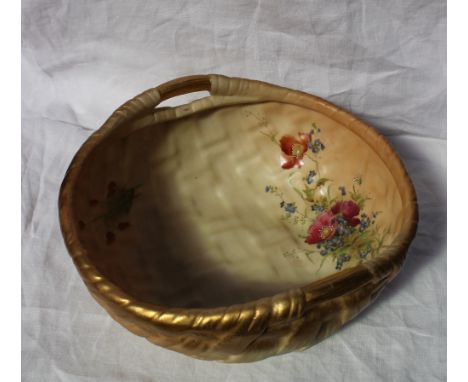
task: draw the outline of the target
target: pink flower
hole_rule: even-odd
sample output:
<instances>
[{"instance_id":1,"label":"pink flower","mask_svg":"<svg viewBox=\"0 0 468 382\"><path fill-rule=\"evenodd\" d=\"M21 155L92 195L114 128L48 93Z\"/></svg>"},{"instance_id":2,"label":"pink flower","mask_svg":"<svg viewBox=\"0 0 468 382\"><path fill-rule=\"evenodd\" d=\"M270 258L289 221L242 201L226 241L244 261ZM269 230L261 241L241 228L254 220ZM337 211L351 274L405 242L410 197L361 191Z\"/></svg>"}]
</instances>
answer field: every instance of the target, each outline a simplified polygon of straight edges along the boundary
<instances>
[{"instance_id":1,"label":"pink flower","mask_svg":"<svg viewBox=\"0 0 468 382\"><path fill-rule=\"evenodd\" d=\"M309 244L315 244L325 240L331 239L334 235L336 231L337 225L335 218L333 214L329 212L324 212L318 216L313 224L309 227L308 231L308 235L305 242Z\"/></svg>"},{"instance_id":2,"label":"pink flower","mask_svg":"<svg viewBox=\"0 0 468 382\"><path fill-rule=\"evenodd\" d=\"M359 214L360 210L359 206L355 202L351 201L340 201L335 204L331 209L332 213L336 215L341 214L346 221L353 227L359 224L360 220L356 216Z\"/></svg>"},{"instance_id":3,"label":"pink flower","mask_svg":"<svg viewBox=\"0 0 468 382\"><path fill-rule=\"evenodd\" d=\"M280 140L280 145L283 155L284 162L281 167L285 169L290 169L296 166L301 167L302 163L302 159L307 150L310 139L309 135L303 133L299 133L299 139L296 139L295 137L288 135L283 136Z\"/></svg>"}]
</instances>

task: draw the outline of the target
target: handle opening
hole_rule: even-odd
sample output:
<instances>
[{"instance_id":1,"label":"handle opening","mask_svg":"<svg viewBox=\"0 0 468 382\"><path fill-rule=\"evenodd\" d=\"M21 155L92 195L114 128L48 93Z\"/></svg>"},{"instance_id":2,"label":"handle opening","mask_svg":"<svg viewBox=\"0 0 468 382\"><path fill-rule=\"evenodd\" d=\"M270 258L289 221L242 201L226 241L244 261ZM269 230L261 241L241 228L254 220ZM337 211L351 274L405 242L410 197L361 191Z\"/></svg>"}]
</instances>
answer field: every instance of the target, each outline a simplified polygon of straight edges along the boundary
<instances>
[{"instance_id":1,"label":"handle opening","mask_svg":"<svg viewBox=\"0 0 468 382\"><path fill-rule=\"evenodd\" d=\"M178 106L189 103L196 100L209 96L211 94L207 91L195 91L197 92L186 93L171 97L161 102L158 106L159 107L173 107Z\"/></svg>"}]
</instances>

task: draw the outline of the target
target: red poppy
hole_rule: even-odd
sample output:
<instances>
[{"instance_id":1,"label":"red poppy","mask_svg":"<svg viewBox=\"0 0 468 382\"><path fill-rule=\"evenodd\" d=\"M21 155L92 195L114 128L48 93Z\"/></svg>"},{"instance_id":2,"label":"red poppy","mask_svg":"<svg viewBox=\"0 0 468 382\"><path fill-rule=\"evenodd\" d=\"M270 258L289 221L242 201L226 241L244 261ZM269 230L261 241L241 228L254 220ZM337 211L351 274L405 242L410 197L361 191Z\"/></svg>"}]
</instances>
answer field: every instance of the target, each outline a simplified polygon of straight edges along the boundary
<instances>
[{"instance_id":1,"label":"red poppy","mask_svg":"<svg viewBox=\"0 0 468 382\"><path fill-rule=\"evenodd\" d=\"M334 215L340 213L347 222L353 227L359 224L360 220L356 216L359 214L360 210L359 206L355 202L351 201L340 201L335 204L331 209Z\"/></svg>"},{"instance_id":2,"label":"red poppy","mask_svg":"<svg viewBox=\"0 0 468 382\"><path fill-rule=\"evenodd\" d=\"M318 243L322 241L331 239L334 235L336 231L337 225L335 218L333 214L329 212L324 212L318 216L313 224L309 227L308 231L308 235L305 242L309 244L314 244Z\"/></svg>"},{"instance_id":3,"label":"red poppy","mask_svg":"<svg viewBox=\"0 0 468 382\"><path fill-rule=\"evenodd\" d=\"M283 136L280 140L280 145L283 155L284 162L282 164L282 168L286 169L290 169L296 166L301 167L302 165L302 159L307 150L310 139L309 135L303 133L299 133L299 139L296 139L295 137L288 135Z\"/></svg>"}]
</instances>

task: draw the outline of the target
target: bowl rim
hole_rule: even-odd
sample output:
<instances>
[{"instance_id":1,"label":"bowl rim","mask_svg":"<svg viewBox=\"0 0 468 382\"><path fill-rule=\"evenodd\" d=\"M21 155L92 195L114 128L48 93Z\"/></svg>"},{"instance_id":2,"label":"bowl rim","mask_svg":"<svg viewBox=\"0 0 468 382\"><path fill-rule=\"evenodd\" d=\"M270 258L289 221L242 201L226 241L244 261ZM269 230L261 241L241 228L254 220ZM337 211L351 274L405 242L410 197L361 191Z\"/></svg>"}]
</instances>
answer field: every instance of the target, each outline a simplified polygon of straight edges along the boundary
<instances>
[{"instance_id":1,"label":"bowl rim","mask_svg":"<svg viewBox=\"0 0 468 382\"><path fill-rule=\"evenodd\" d=\"M222 329L237 322L241 316L262 323L261 327L248 325L240 327L237 334L253 332L283 321L298 318L318 304L352 292L371 283L375 284L389 281L396 276L404 262L407 250L416 233L418 218L417 198L413 184L401 159L386 139L373 128L339 107L317 96L260 81L212 74L181 77L145 91L117 108L103 125L84 142L73 158L65 174L59 193L59 220L66 247L86 285L92 294L108 311L117 309L121 315L154 325L166 330L192 329L197 331ZM274 295L235 305L211 308L186 308L168 307L145 302L127 294L98 271L87 254L87 250L78 239L78 229L73 210L74 187L84 161L94 148L124 122L141 115L153 113L156 106L162 101L174 96L207 89L213 95L232 96L236 95L251 96L256 88L260 88L272 94L281 94L287 103L292 93L298 99L343 125L361 138L376 152L389 169L399 189L406 218L397 244L374 259L317 280L300 287L289 289Z\"/></svg>"}]
</instances>

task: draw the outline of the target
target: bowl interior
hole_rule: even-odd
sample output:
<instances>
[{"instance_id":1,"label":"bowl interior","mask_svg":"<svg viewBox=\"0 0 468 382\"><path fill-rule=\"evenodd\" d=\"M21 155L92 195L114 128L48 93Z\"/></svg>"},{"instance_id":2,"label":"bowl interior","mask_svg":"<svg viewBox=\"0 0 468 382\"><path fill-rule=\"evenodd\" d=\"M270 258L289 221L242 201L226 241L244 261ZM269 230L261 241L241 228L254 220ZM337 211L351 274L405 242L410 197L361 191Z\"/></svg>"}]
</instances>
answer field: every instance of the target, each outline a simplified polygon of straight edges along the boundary
<instances>
[{"instance_id":1,"label":"bowl interior","mask_svg":"<svg viewBox=\"0 0 468 382\"><path fill-rule=\"evenodd\" d=\"M377 256L394 241L400 232L403 211L402 202L394 178L376 152L357 135L330 118L308 109L283 103L267 102L222 107L136 129L121 126L119 134L111 134L87 157L77 180L74 197L74 211L80 231L79 238L94 264L103 275L130 295L142 301L172 307L208 307L225 306L275 294L292 287L299 287Z\"/></svg>"}]
</instances>

